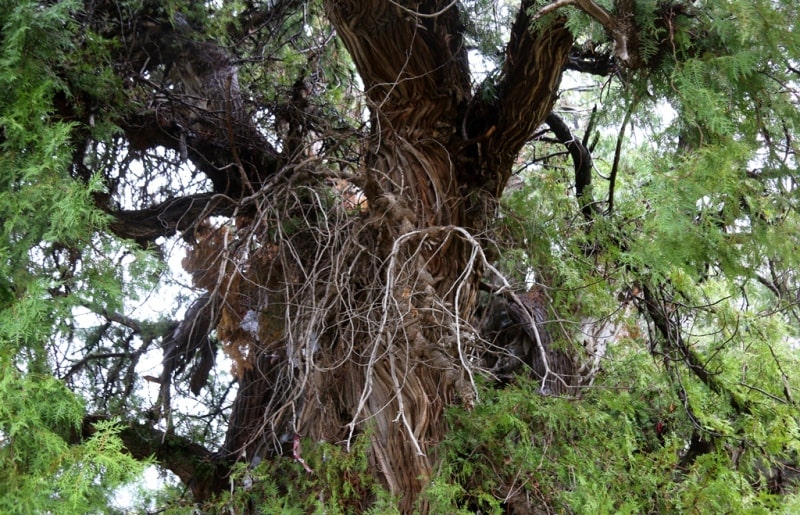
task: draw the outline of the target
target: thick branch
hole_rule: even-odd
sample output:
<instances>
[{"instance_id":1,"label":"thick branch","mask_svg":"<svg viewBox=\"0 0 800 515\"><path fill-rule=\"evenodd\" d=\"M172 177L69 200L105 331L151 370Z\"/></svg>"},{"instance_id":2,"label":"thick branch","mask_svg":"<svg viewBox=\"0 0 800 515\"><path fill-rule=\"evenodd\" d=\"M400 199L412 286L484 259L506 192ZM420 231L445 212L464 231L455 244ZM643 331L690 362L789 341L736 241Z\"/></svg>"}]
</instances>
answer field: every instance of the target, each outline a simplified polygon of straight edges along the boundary
<instances>
[{"instance_id":1,"label":"thick branch","mask_svg":"<svg viewBox=\"0 0 800 515\"><path fill-rule=\"evenodd\" d=\"M190 488L195 501L201 502L220 492L225 486L231 463L219 457L204 447L186 438L170 433L165 433L146 424L130 422L122 430L119 435L128 453L137 460L153 458L162 466L176 474L184 484ZM95 431L94 424L109 418L102 415L90 415L85 418L80 435L75 435L76 441L90 437Z\"/></svg>"},{"instance_id":2,"label":"thick branch","mask_svg":"<svg viewBox=\"0 0 800 515\"><path fill-rule=\"evenodd\" d=\"M624 135L628 123L629 123L633 110L633 105L626 112L625 116L621 125L615 148L615 152L611 172L609 178L609 183L608 204L607 213L610 214L613 212L614 204L614 195L616 183L616 178L618 173Z\"/></svg>"},{"instance_id":3,"label":"thick branch","mask_svg":"<svg viewBox=\"0 0 800 515\"><path fill-rule=\"evenodd\" d=\"M617 2L617 16L613 16L601 6L592 0L557 0L539 10L534 16L534 20L551 13L565 6L575 5L584 12L603 26L613 38L615 42L615 53L619 60L626 63L630 60L629 47L629 37L628 33L630 30L628 18L632 11L630 2Z\"/></svg>"},{"instance_id":4,"label":"thick branch","mask_svg":"<svg viewBox=\"0 0 800 515\"><path fill-rule=\"evenodd\" d=\"M617 71L617 62L610 53L597 52L593 50L589 50L575 45L571 51L569 58L565 66L565 70L569 70L606 77Z\"/></svg>"},{"instance_id":5,"label":"thick branch","mask_svg":"<svg viewBox=\"0 0 800 515\"><path fill-rule=\"evenodd\" d=\"M188 70L169 80L189 84L183 88L152 90L154 85L144 85L153 95L149 107L117 121L135 150L143 150L161 146L177 151L182 158L191 160L213 183L215 192L235 198L257 191L265 180L276 172L280 166L278 153L253 124L244 109L238 88L237 70L226 59L219 49L209 44L201 46L189 44L182 55L195 56L199 61L202 57L215 56L207 62L183 63ZM201 75L191 74L197 68L204 70L214 69Z\"/></svg>"},{"instance_id":6,"label":"thick branch","mask_svg":"<svg viewBox=\"0 0 800 515\"><path fill-rule=\"evenodd\" d=\"M497 90L497 97L491 106L476 105L476 111L483 113L496 112L496 128L488 139L486 147L491 162L487 164L495 177L489 178L488 188L496 195L500 194L509 176L513 161L539 125L544 122L555 102L563 68L567 61L572 44L572 36L560 20L542 29L532 30L532 17L527 13L532 2L523 2L512 29L511 38L506 50L506 56ZM476 102L480 104L483 100L476 98Z\"/></svg>"},{"instance_id":7,"label":"thick branch","mask_svg":"<svg viewBox=\"0 0 800 515\"><path fill-rule=\"evenodd\" d=\"M230 199L222 195L216 195L209 193L203 193L168 200L158 205L140 210L127 210L111 212L113 219L109 226L112 232L122 238L131 239L141 245L145 246L160 237L169 237L180 231L185 231L209 216L228 216L232 214L236 206Z\"/></svg>"},{"instance_id":8,"label":"thick branch","mask_svg":"<svg viewBox=\"0 0 800 515\"><path fill-rule=\"evenodd\" d=\"M450 122L454 123L455 107L468 100L470 89L466 49L463 43L463 28L460 23L458 5L448 0L424 2L374 0L360 1L326 1L328 15L353 58L364 83L367 94L373 106L397 125L401 119L414 118L410 126L425 127L449 122L441 118L434 119L418 116L422 104L436 105L439 113L452 118Z\"/></svg>"},{"instance_id":9,"label":"thick branch","mask_svg":"<svg viewBox=\"0 0 800 515\"><path fill-rule=\"evenodd\" d=\"M582 212L587 221L592 220L595 212L595 205L591 196L591 186L593 163L591 155L589 151L580 140L576 139L569 128L560 116L554 113L550 113L546 121L560 142L565 145L573 161L575 172L575 182L576 196Z\"/></svg>"},{"instance_id":10,"label":"thick branch","mask_svg":"<svg viewBox=\"0 0 800 515\"><path fill-rule=\"evenodd\" d=\"M195 28L178 13L172 16L157 2L144 2L126 23L110 23L119 17L118 3L100 0L90 10L77 15L82 22L104 37L120 42L118 54L113 56L125 97L125 105L110 111L107 98L93 99L94 92L85 91L80 84L70 85L74 99L56 99L57 112L63 119L80 121L83 125L94 123L84 113L105 112L110 113L110 121L122 129L134 151L163 147L175 150L184 160L189 159L213 182L215 192L238 198L258 190L263 181L280 169L280 156L268 139L255 126L239 87L237 59L216 42L201 39ZM284 17L294 4L283 2L275 20Z\"/></svg>"},{"instance_id":11,"label":"thick branch","mask_svg":"<svg viewBox=\"0 0 800 515\"><path fill-rule=\"evenodd\" d=\"M364 83L371 111L372 140L364 160L371 175L365 191L371 209L380 211L400 206L391 217L397 216L395 225L463 225L463 200L454 176L462 168L453 166L453 152L461 147L461 119L471 95L471 88L458 3L442 0L424 2L373 0L332 0L325 3L327 13L355 63ZM386 202L387 193L398 201Z\"/></svg>"}]
</instances>

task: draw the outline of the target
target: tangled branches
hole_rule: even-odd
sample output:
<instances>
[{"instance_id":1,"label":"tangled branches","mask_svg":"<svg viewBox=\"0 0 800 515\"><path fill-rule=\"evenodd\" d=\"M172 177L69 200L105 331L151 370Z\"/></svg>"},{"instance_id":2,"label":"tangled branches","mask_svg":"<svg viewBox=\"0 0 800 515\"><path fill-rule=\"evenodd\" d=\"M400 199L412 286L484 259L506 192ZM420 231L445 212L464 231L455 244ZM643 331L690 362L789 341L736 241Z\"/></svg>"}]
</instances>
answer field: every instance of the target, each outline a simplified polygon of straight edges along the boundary
<instances>
[{"instance_id":1,"label":"tangled branches","mask_svg":"<svg viewBox=\"0 0 800 515\"><path fill-rule=\"evenodd\" d=\"M259 193L254 215L238 216L233 223L215 226L207 221L193 233L196 241L183 263L197 287L207 292L206 315L233 366L240 388L233 406L223 453L230 458L252 460L286 453L298 434L316 441L352 443L353 438L367 434L373 443L372 462L394 492L418 488L416 478L430 474L432 447L444 434L443 407L458 401L470 407L477 399L475 374L492 375L491 366L506 350L485 340L477 323L478 289L482 277L503 285L500 292L509 302L524 306L498 270L487 259L478 240L461 226L436 226L396 233L396 225L386 223L393 210L378 210L359 202L358 191L349 178L316 164ZM524 307L516 315L532 336L545 383L553 383L558 371L550 368L547 344L539 335L536 321ZM432 275L431 269L441 273L445 267L458 278L448 283ZM195 365L193 374L207 375L206 352ZM409 455L415 456L408 471L396 467ZM165 357L165 373L175 368ZM192 327L205 328L198 320L190 320Z\"/></svg>"}]
</instances>

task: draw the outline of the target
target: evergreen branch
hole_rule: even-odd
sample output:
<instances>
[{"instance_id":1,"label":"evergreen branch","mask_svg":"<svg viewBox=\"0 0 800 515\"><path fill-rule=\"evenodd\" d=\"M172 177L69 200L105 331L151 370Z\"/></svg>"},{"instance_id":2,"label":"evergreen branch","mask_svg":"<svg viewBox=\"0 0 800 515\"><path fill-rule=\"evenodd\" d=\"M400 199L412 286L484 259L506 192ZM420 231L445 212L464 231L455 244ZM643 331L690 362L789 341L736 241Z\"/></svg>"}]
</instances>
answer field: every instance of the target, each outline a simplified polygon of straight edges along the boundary
<instances>
[{"instance_id":1,"label":"evergreen branch","mask_svg":"<svg viewBox=\"0 0 800 515\"><path fill-rule=\"evenodd\" d=\"M628 38L624 30L622 30L616 18L603 8L592 0L558 0L543 7L536 13L532 17L532 22L563 7L574 5L602 25L612 36L616 44L615 53L619 60L623 62L628 62L630 58L628 47Z\"/></svg>"},{"instance_id":2,"label":"evergreen branch","mask_svg":"<svg viewBox=\"0 0 800 515\"><path fill-rule=\"evenodd\" d=\"M767 288L779 299L783 298L784 296L780 288L775 283L759 274L755 273L754 276L757 281L758 282Z\"/></svg>"},{"instance_id":3,"label":"evergreen branch","mask_svg":"<svg viewBox=\"0 0 800 515\"><path fill-rule=\"evenodd\" d=\"M758 392L767 397L780 404L785 404L783 405L791 404L791 402L776 396L768 392L763 389L753 385L742 382L739 382L738 385L754 391Z\"/></svg>"},{"instance_id":4,"label":"evergreen branch","mask_svg":"<svg viewBox=\"0 0 800 515\"><path fill-rule=\"evenodd\" d=\"M64 381L68 381L71 377L84 367L91 361L118 358L129 358L134 353L124 352L110 352L108 353L88 354L78 361L77 363L73 364L67 372L61 379Z\"/></svg>"},{"instance_id":5,"label":"evergreen branch","mask_svg":"<svg viewBox=\"0 0 800 515\"><path fill-rule=\"evenodd\" d=\"M137 460L143 461L153 459L161 466L175 473L183 483L189 487L196 502L202 502L223 489L232 463L190 439L154 428L147 424L129 421L124 423L119 435L128 453ZM94 424L112 419L105 415L95 414L85 416L79 433L72 436L71 443L75 444L87 439L95 432Z\"/></svg>"},{"instance_id":6,"label":"evergreen branch","mask_svg":"<svg viewBox=\"0 0 800 515\"><path fill-rule=\"evenodd\" d=\"M667 356L670 350L676 350L692 373L713 392L727 399L736 412L752 414L752 406L726 387L712 374L705 367L703 361L697 353L687 345L681 333L680 322L674 319L675 313L670 314L666 302L657 298L649 284L643 284L642 289L646 311L661 335Z\"/></svg>"},{"instance_id":7,"label":"evergreen branch","mask_svg":"<svg viewBox=\"0 0 800 515\"><path fill-rule=\"evenodd\" d=\"M100 307L90 302L83 302L79 304L108 321L103 325L102 334L107 331L112 322L126 327L132 331L128 338L128 344L135 334L140 337L142 344L136 351L116 352L105 352L88 354L73 364L67 372L63 375L62 380L67 381L86 366L89 362L110 359L129 359L129 373L126 379L126 397L133 386L133 375L136 364L141 356L146 352L153 340L163 336L162 332L169 331L172 325L165 326L161 323L152 323L140 321L121 313Z\"/></svg>"},{"instance_id":8,"label":"evergreen branch","mask_svg":"<svg viewBox=\"0 0 800 515\"><path fill-rule=\"evenodd\" d=\"M779 359L776 355L772 345L768 344L767 345L770 351L772 357L775 362L778 369L781 374L781 379L783 387L783 393L786 400L790 405L794 405L795 403L794 399L791 393L791 387L789 383L788 376L783 369Z\"/></svg>"}]
</instances>

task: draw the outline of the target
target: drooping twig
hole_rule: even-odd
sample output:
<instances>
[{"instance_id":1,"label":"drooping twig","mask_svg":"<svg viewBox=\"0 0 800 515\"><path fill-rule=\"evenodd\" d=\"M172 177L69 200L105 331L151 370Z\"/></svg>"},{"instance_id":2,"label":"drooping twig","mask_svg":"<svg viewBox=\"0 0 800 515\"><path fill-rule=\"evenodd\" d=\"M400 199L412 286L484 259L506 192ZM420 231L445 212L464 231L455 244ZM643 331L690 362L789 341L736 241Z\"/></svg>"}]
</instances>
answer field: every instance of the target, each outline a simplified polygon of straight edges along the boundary
<instances>
[{"instance_id":1,"label":"drooping twig","mask_svg":"<svg viewBox=\"0 0 800 515\"><path fill-rule=\"evenodd\" d=\"M616 180L618 172L624 133L629 122L633 109L633 104L626 112L625 116L621 125L616 144L614 158L611 171L609 178L609 186L607 214L612 214L614 205L614 197Z\"/></svg>"}]
</instances>

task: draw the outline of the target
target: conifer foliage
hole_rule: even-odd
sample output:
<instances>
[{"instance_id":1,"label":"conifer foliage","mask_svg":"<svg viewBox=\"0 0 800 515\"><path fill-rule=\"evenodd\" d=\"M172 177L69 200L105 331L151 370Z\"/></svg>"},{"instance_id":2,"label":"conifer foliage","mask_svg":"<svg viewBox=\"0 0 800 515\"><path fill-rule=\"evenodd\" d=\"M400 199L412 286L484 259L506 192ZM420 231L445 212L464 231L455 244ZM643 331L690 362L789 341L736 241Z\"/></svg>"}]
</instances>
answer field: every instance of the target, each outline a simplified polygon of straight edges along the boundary
<instances>
[{"instance_id":1,"label":"conifer foliage","mask_svg":"<svg viewBox=\"0 0 800 515\"><path fill-rule=\"evenodd\" d=\"M94 513L126 509L250 513L500 513L795 512L800 510L800 353L800 189L797 182L800 127L800 8L794 0L482 0L66 1L0 0L0 412L0 513ZM135 490L136 481L158 470L161 487Z\"/></svg>"}]
</instances>

